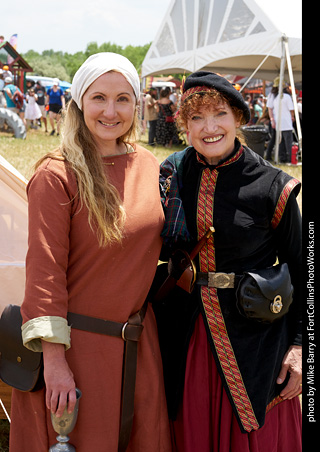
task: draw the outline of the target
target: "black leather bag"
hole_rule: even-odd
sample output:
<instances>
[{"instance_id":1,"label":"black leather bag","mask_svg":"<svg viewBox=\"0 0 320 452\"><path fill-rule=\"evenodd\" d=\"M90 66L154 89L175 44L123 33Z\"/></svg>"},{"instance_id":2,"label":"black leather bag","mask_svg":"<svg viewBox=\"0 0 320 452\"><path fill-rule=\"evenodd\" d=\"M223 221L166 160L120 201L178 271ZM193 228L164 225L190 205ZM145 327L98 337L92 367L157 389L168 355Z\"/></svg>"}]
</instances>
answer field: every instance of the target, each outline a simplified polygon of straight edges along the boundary
<instances>
[{"instance_id":1,"label":"black leather bag","mask_svg":"<svg viewBox=\"0 0 320 452\"><path fill-rule=\"evenodd\" d=\"M237 290L237 306L241 314L250 319L265 323L271 323L281 318L288 313L293 297L293 288L287 263L283 263L269 268L250 272L245 272L239 283Z\"/></svg>"},{"instance_id":2,"label":"black leather bag","mask_svg":"<svg viewBox=\"0 0 320 452\"><path fill-rule=\"evenodd\" d=\"M35 391L44 386L43 371L43 360L42 353L29 350L23 345L21 333L22 319L20 311L20 306L12 305L7 305L2 313L0 320L0 377L3 382L13 387L22 391Z\"/></svg>"}]
</instances>

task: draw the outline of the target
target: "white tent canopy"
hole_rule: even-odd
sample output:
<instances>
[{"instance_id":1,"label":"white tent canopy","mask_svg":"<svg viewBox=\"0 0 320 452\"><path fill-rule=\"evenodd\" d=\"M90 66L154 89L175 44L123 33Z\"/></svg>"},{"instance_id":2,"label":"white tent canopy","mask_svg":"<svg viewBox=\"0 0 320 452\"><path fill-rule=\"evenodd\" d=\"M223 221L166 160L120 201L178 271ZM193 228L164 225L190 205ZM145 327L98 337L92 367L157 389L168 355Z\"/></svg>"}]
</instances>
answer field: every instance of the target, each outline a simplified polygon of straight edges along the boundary
<instances>
[{"instance_id":1,"label":"white tent canopy","mask_svg":"<svg viewBox=\"0 0 320 452\"><path fill-rule=\"evenodd\" d=\"M11 165L0 155L0 262L0 315L7 304L21 304L24 296L25 280L25 259L27 248L28 221L26 188L27 180Z\"/></svg>"},{"instance_id":2,"label":"white tent canopy","mask_svg":"<svg viewBox=\"0 0 320 452\"><path fill-rule=\"evenodd\" d=\"M209 70L223 74L231 74L249 76L260 65L264 58L268 56L258 72L258 78L272 80L279 75L282 52L281 42L283 35L287 35L292 68L295 80L300 82L302 69L301 18L301 9L292 11L292 2L285 0L279 1L288 5L287 15L291 21L296 22L293 33L287 34L286 27L281 25L282 16L275 8L271 14L268 10L268 0L263 1L263 9L258 5L258 1L250 0L172 0L156 36L142 64L142 78L150 75L189 72L200 70ZM269 18L277 16L277 25Z\"/></svg>"}]
</instances>

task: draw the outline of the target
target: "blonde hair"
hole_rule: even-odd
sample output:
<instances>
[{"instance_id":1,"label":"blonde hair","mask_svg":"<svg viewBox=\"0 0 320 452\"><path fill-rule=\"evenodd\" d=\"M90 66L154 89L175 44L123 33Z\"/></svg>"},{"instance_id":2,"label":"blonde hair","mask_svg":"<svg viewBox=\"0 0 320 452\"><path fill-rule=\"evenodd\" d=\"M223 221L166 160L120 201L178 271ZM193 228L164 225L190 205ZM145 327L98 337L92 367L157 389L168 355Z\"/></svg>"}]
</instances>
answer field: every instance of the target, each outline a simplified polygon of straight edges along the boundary
<instances>
[{"instance_id":1,"label":"blonde hair","mask_svg":"<svg viewBox=\"0 0 320 452\"><path fill-rule=\"evenodd\" d=\"M77 179L81 208L84 204L88 210L88 220L92 230L97 230L97 234L100 246L105 246L114 242L121 242L123 235L123 229L125 218L125 213L118 191L108 180L105 174L102 157L97 150L91 134L85 123L83 113L78 107L74 100L71 99L67 106L67 110L63 118L63 128L61 144L59 148L43 157L36 165L37 168L46 158L52 158L60 160L65 160L70 168L74 171ZM129 142L137 137L138 125L138 118L136 110L133 122L129 130L122 136L117 139L118 143L124 143L133 145Z\"/></svg>"}]
</instances>

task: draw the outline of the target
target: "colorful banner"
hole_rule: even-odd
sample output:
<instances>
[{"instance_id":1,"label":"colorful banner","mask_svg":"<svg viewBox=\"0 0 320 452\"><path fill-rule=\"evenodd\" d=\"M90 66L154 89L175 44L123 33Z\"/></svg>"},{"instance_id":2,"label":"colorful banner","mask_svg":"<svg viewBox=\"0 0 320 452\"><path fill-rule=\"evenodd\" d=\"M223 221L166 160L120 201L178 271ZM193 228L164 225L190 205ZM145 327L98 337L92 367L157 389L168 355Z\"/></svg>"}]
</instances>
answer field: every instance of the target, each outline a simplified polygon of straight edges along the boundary
<instances>
[{"instance_id":1,"label":"colorful banner","mask_svg":"<svg viewBox=\"0 0 320 452\"><path fill-rule=\"evenodd\" d=\"M16 50L17 48L17 42L18 36L17 34L13 34L10 39L9 42L14 49ZM7 59L7 63L10 64L15 60L9 55L8 55Z\"/></svg>"},{"instance_id":2,"label":"colorful banner","mask_svg":"<svg viewBox=\"0 0 320 452\"><path fill-rule=\"evenodd\" d=\"M14 49L16 50L17 46L17 42L18 36L17 34L13 34L10 39L9 42Z\"/></svg>"}]
</instances>

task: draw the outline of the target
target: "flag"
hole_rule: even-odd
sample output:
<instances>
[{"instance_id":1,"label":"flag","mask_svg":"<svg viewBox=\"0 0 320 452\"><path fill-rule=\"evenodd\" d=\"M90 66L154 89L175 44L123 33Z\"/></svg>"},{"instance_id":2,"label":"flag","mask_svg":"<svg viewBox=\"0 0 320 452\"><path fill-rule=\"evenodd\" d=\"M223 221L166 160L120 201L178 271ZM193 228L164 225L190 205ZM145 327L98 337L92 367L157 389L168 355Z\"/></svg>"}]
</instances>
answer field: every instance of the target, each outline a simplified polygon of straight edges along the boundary
<instances>
[{"instance_id":1,"label":"flag","mask_svg":"<svg viewBox=\"0 0 320 452\"><path fill-rule=\"evenodd\" d=\"M18 36L17 34L13 34L10 39L9 42L14 49L16 50L17 46L17 42Z\"/></svg>"},{"instance_id":2,"label":"flag","mask_svg":"<svg viewBox=\"0 0 320 452\"><path fill-rule=\"evenodd\" d=\"M17 34L13 34L10 38L9 42L14 49L16 50L17 46L17 40L18 36ZM7 63L10 64L14 61L14 57L13 59L8 53L7 59Z\"/></svg>"}]
</instances>

